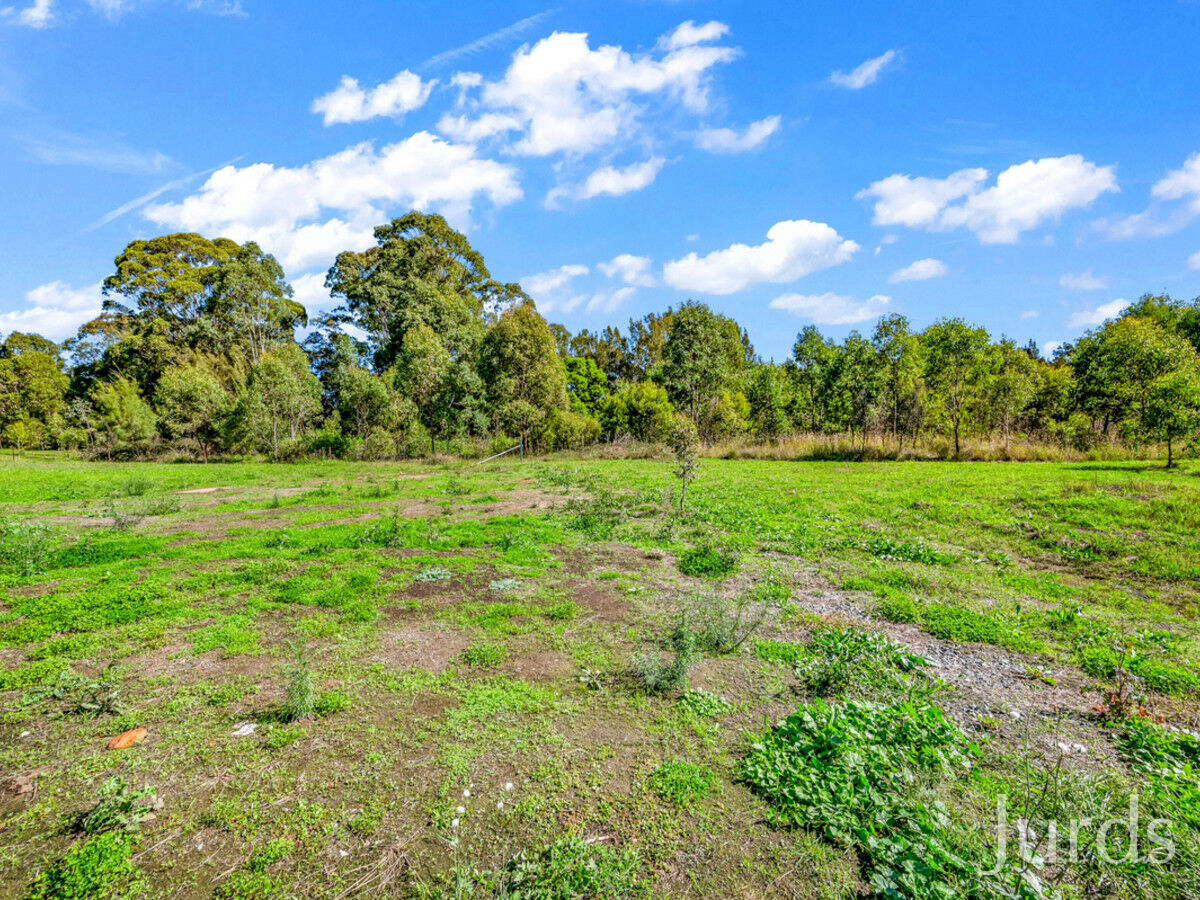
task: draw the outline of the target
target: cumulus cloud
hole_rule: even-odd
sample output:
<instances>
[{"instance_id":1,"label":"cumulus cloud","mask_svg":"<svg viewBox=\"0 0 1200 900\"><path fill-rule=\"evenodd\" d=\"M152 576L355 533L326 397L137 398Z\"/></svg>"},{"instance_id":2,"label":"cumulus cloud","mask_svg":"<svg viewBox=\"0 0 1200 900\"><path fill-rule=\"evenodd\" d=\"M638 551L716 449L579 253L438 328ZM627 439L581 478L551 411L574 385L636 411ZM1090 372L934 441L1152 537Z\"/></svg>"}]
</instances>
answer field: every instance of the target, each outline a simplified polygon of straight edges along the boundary
<instances>
[{"instance_id":1,"label":"cumulus cloud","mask_svg":"<svg viewBox=\"0 0 1200 900\"><path fill-rule=\"evenodd\" d=\"M799 317L812 320L815 324L836 325L856 324L884 315L892 298L885 295L875 295L863 301L831 293L817 295L786 294L774 299L769 304L771 308L787 311Z\"/></svg>"},{"instance_id":2,"label":"cumulus cloud","mask_svg":"<svg viewBox=\"0 0 1200 900\"><path fill-rule=\"evenodd\" d=\"M1041 354L1044 359L1053 359L1053 355L1059 348L1063 346L1063 342L1050 340L1043 343L1041 347Z\"/></svg>"},{"instance_id":3,"label":"cumulus cloud","mask_svg":"<svg viewBox=\"0 0 1200 900\"><path fill-rule=\"evenodd\" d=\"M74 335L80 326L100 314L102 301L102 283L82 288L74 288L60 281L55 281L35 288L27 292L24 307L0 313L0 332L6 333L16 331L36 333L56 341L61 341Z\"/></svg>"},{"instance_id":4,"label":"cumulus cloud","mask_svg":"<svg viewBox=\"0 0 1200 900\"><path fill-rule=\"evenodd\" d=\"M947 270L945 264L938 260L931 257L915 261L908 266L893 273L888 279L890 283L896 283L926 280L945 276Z\"/></svg>"},{"instance_id":5,"label":"cumulus cloud","mask_svg":"<svg viewBox=\"0 0 1200 900\"><path fill-rule=\"evenodd\" d=\"M50 27L54 22L54 0L35 0L30 6L23 8L6 7L0 10L0 19L19 25L39 30Z\"/></svg>"},{"instance_id":6,"label":"cumulus cloud","mask_svg":"<svg viewBox=\"0 0 1200 900\"><path fill-rule=\"evenodd\" d=\"M1061 157L1032 160L1012 166L999 173L993 186L984 188L989 173L982 168L962 169L942 179L896 174L876 182L856 195L858 199L874 199L874 224L883 226L900 225L932 231L943 231L965 226L983 243L1014 243L1023 232L1060 217L1069 210L1089 207L1102 193L1118 191L1114 166L1099 166L1075 154Z\"/></svg>"},{"instance_id":7,"label":"cumulus cloud","mask_svg":"<svg viewBox=\"0 0 1200 900\"><path fill-rule=\"evenodd\" d=\"M326 274L325 270L297 275L289 280L293 290L293 299L303 305L311 317L315 312L335 306L336 302L324 285Z\"/></svg>"},{"instance_id":8,"label":"cumulus cloud","mask_svg":"<svg viewBox=\"0 0 1200 900\"><path fill-rule=\"evenodd\" d=\"M838 265L849 260L860 247L856 242L842 238L830 225L806 220L786 220L771 226L765 243L753 246L739 243L700 257L694 252L664 265L663 279L670 287L710 294L731 294L758 283L782 283L796 280L814 271Z\"/></svg>"},{"instance_id":9,"label":"cumulus cloud","mask_svg":"<svg viewBox=\"0 0 1200 900\"><path fill-rule=\"evenodd\" d=\"M1200 270L1200 251L1190 256L1187 262L1190 269L1195 270Z\"/></svg>"},{"instance_id":10,"label":"cumulus cloud","mask_svg":"<svg viewBox=\"0 0 1200 900\"><path fill-rule=\"evenodd\" d=\"M212 174L197 192L176 203L149 205L142 213L157 225L229 237L238 241L255 240L278 257L286 269L293 271L330 263L338 250L371 245L373 226L395 212L412 208L442 212L459 228L469 227L473 207L483 199L499 208L523 196L514 167L479 157L474 147L447 142L426 132L420 132L377 150L371 143L362 143L299 167L278 167L265 162L242 167L229 165Z\"/></svg>"},{"instance_id":11,"label":"cumulus cloud","mask_svg":"<svg viewBox=\"0 0 1200 900\"><path fill-rule=\"evenodd\" d=\"M894 49L890 49L883 54L867 60L848 73L840 70L832 72L829 79L833 84L852 90L859 90L876 82L883 69L900 58L900 52Z\"/></svg>"},{"instance_id":12,"label":"cumulus cloud","mask_svg":"<svg viewBox=\"0 0 1200 900\"><path fill-rule=\"evenodd\" d=\"M436 81L424 81L417 75L406 69L389 80L369 89L363 89L354 77L343 76L337 89L314 100L311 108L314 113L323 115L323 121L326 126L334 124L361 122L380 117L395 117L422 107L428 100Z\"/></svg>"},{"instance_id":13,"label":"cumulus cloud","mask_svg":"<svg viewBox=\"0 0 1200 900\"><path fill-rule=\"evenodd\" d=\"M1095 225L1109 240L1123 240L1160 237L1173 233L1183 228L1200 215L1200 151L1188 157L1183 166L1170 172L1153 185L1151 192L1154 203L1145 211L1113 220L1101 219ZM1161 208L1163 203L1170 204L1176 201L1184 201L1165 210Z\"/></svg>"},{"instance_id":14,"label":"cumulus cloud","mask_svg":"<svg viewBox=\"0 0 1200 900\"><path fill-rule=\"evenodd\" d=\"M579 185L560 185L550 190L546 197L546 206L553 208L564 199L586 200L602 195L619 196L644 188L653 182L659 172L665 164L665 158L655 157L648 160L621 168L610 166L604 166L595 170Z\"/></svg>"},{"instance_id":15,"label":"cumulus cloud","mask_svg":"<svg viewBox=\"0 0 1200 900\"><path fill-rule=\"evenodd\" d=\"M598 264L598 268L609 278L618 279L629 285L651 287L656 285L656 281L650 270L652 262L650 258L626 253L614 257L611 261Z\"/></svg>"},{"instance_id":16,"label":"cumulus cloud","mask_svg":"<svg viewBox=\"0 0 1200 900\"><path fill-rule=\"evenodd\" d=\"M1067 273L1062 275L1059 280L1059 285L1069 290L1090 291L1106 289L1108 285L1108 278L1104 276L1096 276L1090 268L1078 275Z\"/></svg>"},{"instance_id":17,"label":"cumulus cloud","mask_svg":"<svg viewBox=\"0 0 1200 900\"><path fill-rule=\"evenodd\" d=\"M1078 310L1069 317L1067 325L1071 327L1092 327L1100 325L1106 321L1116 317L1130 305L1126 299L1117 299L1108 303L1100 305L1094 308Z\"/></svg>"},{"instance_id":18,"label":"cumulus cloud","mask_svg":"<svg viewBox=\"0 0 1200 900\"><path fill-rule=\"evenodd\" d=\"M695 144L699 149L714 153L732 154L752 151L763 145L769 137L778 130L782 119L778 114L753 122L742 131L729 128L719 128L705 129L698 132L695 139Z\"/></svg>"},{"instance_id":19,"label":"cumulus cloud","mask_svg":"<svg viewBox=\"0 0 1200 900\"><path fill-rule=\"evenodd\" d=\"M627 286L613 290L598 292L590 297L585 308L587 312L612 313L622 304L636 293L636 288Z\"/></svg>"},{"instance_id":20,"label":"cumulus cloud","mask_svg":"<svg viewBox=\"0 0 1200 900\"><path fill-rule=\"evenodd\" d=\"M686 22L660 40L655 52L634 55L617 46L589 47L587 34L557 32L517 51L502 78L491 82L474 73L455 79L462 92L459 113L444 117L438 127L451 137L480 139L516 131L510 150L522 155L582 154L624 141L637 131L645 102L655 99L676 104L697 114L707 110L710 73L714 66L736 58L737 49L713 44L729 30L721 23L713 22L702 25Z\"/></svg>"}]
</instances>

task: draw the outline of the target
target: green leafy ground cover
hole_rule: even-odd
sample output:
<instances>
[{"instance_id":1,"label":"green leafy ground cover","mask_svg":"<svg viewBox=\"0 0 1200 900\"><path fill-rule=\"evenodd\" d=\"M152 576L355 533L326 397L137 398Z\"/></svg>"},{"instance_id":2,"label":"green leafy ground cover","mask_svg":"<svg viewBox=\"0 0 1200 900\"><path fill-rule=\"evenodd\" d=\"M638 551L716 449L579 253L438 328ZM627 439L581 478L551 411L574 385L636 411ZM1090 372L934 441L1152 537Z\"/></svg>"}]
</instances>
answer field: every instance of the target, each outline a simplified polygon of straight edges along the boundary
<instances>
[{"instance_id":1,"label":"green leafy ground cover","mask_svg":"<svg viewBox=\"0 0 1200 900\"><path fill-rule=\"evenodd\" d=\"M378 464L110 465L44 460L4 463L0 488L0 774L0 897L491 897L808 897L1197 896L1200 765L1195 734L1200 653L1200 468L1166 471L1144 464L849 464L706 460L688 495L688 517L672 512L672 465L664 460L500 462L481 467ZM988 836L998 796L1043 835L1051 821L1119 815L1135 792L1145 809L1178 823L1173 859L1106 862L1097 849L1114 838L1086 825L1076 861L998 860ZM126 750L105 749L112 736L145 727L147 739Z\"/></svg>"}]
</instances>

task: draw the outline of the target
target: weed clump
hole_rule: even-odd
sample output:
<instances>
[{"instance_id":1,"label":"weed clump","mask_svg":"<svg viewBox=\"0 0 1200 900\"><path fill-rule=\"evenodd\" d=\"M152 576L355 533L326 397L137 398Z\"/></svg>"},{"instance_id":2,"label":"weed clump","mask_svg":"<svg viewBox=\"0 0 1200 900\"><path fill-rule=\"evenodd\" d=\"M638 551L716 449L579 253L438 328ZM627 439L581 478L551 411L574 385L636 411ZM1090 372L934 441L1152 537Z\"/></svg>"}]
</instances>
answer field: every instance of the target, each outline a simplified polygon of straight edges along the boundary
<instances>
[{"instance_id":1,"label":"weed clump","mask_svg":"<svg viewBox=\"0 0 1200 900\"><path fill-rule=\"evenodd\" d=\"M880 896L917 899L1007 895L980 882L992 866L955 834L945 808L936 800L935 787L944 776L969 764L974 751L957 728L934 706L909 703L891 705L857 702L831 706L817 699L766 732L754 743L740 770L746 781L770 803L781 824L815 829L832 843L856 847L865 879Z\"/></svg>"},{"instance_id":2,"label":"weed clump","mask_svg":"<svg viewBox=\"0 0 1200 900\"><path fill-rule=\"evenodd\" d=\"M673 655L668 663L658 652L642 653L635 654L632 661L636 679L647 692L653 694L664 694L675 690L685 684L687 673L694 661L696 642L695 636L687 626L682 620L673 630L668 638L667 643Z\"/></svg>"},{"instance_id":3,"label":"weed clump","mask_svg":"<svg viewBox=\"0 0 1200 900\"><path fill-rule=\"evenodd\" d=\"M738 560L735 553L731 550L715 547L709 543L684 550L678 557L678 567L683 574L694 577L723 578L734 573L737 569Z\"/></svg>"},{"instance_id":4,"label":"weed clump","mask_svg":"<svg viewBox=\"0 0 1200 900\"><path fill-rule=\"evenodd\" d=\"M761 624L766 614L766 608L755 601L752 595L743 593L731 598L718 589L694 602L688 616L694 624L697 644L701 649L720 654L727 654L735 651L751 637Z\"/></svg>"},{"instance_id":5,"label":"weed clump","mask_svg":"<svg viewBox=\"0 0 1200 900\"><path fill-rule=\"evenodd\" d=\"M716 791L716 778L711 769L692 762L681 760L663 762L649 776L648 785L658 796L676 805L685 806L710 795Z\"/></svg>"},{"instance_id":6,"label":"weed clump","mask_svg":"<svg viewBox=\"0 0 1200 900\"><path fill-rule=\"evenodd\" d=\"M583 897L610 898L638 896L645 890L639 875L641 860L635 852L610 847L603 843L589 841L575 835L559 839L543 849L533 853L522 852L512 859L501 873L495 896L515 900L570 900Z\"/></svg>"},{"instance_id":7,"label":"weed clump","mask_svg":"<svg viewBox=\"0 0 1200 900\"><path fill-rule=\"evenodd\" d=\"M486 668L493 667L505 659L508 655L507 648L502 644L486 642L480 642L469 647L461 653L461 658L466 665L477 668Z\"/></svg>"},{"instance_id":8,"label":"weed clump","mask_svg":"<svg viewBox=\"0 0 1200 900\"><path fill-rule=\"evenodd\" d=\"M10 521L0 524L0 564L22 577L36 576L43 573L53 553L54 535L46 525L34 522L16 521Z\"/></svg>"},{"instance_id":9,"label":"weed clump","mask_svg":"<svg viewBox=\"0 0 1200 900\"><path fill-rule=\"evenodd\" d=\"M923 658L894 643L884 635L845 627L819 628L812 633L807 644L792 653L779 652L777 659L790 655L795 676L809 692L820 697L839 696L852 689L865 693L898 686L906 675L917 671L926 664Z\"/></svg>"}]
</instances>

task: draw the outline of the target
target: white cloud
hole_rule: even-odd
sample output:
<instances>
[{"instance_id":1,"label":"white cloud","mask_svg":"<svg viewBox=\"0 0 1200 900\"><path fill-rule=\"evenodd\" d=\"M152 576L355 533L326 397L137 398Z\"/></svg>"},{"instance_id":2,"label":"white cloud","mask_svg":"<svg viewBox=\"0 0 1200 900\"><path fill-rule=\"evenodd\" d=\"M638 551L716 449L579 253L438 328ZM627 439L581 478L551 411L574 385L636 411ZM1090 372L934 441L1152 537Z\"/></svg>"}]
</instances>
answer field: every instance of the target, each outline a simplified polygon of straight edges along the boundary
<instances>
[{"instance_id":1,"label":"white cloud","mask_svg":"<svg viewBox=\"0 0 1200 900\"><path fill-rule=\"evenodd\" d=\"M219 16L242 16L247 15L238 0L176 0L177 5L182 5L185 9ZM87 4L94 10L114 22L125 14L142 7L149 6L153 0L87 0Z\"/></svg>"},{"instance_id":2,"label":"white cloud","mask_svg":"<svg viewBox=\"0 0 1200 900\"><path fill-rule=\"evenodd\" d=\"M417 75L407 69L400 72L390 80L367 90L363 89L355 78L343 76L337 89L314 100L311 108L313 113L322 114L324 125L343 123L363 122L377 117L398 116L422 107L428 100L436 81L424 81Z\"/></svg>"},{"instance_id":3,"label":"white cloud","mask_svg":"<svg viewBox=\"0 0 1200 900\"><path fill-rule=\"evenodd\" d=\"M589 267L581 264L567 264L548 271L520 279L521 286L534 300L538 308L543 314L558 313L569 313L583 305L586 312L611 313L636 293L636 287L628 286L592 293L577 290L574 283L576 279L589 274ZM608 271L612 263L603 263L598 267L612 278L612 273Z\"/></svg>"},{"instance_id":4,"label":"white cloud","mask_svg":"<svg viewBox=\"0 0 1200 900\"><path fill-rule=\"evenodd\" d=\"M1102 193L1118 191L1114 166L1098 166L1076 154L1023 162L1000 172L993 187L983 188L989 172L979 168L958 170L944 179L893 175L874 183L856 195L858 199L875 198L874 225L901 225L938 232L966 226L984 243L1015 243L1023 232L1060 217L1069 210L1089 207Z\"/></svg>"},{"instance_id":5,"label":"white cloud","mask_svg":"<svg viewBox=\"0 0 1200 900\"><path fill-rule=\"evenodd\" d=\"M293 289L293 299L304 306L310 317L319 310L329 309L336 305L336 301L330 295L324 284L326 274L325 270L300 275L290 279L290 283Z\"/></svg>"},{"instance_id":6,"label":"white cloud","mask_svg":"<svg viewBox=\"0 0 1200 900\"><path fill-rule=\"evenodd\" d=\"M524 18L514 23L461 46L437 54L426 61L422 67L436 67L460 58L473 55L493 47L534 27L550 15L553 10L547 10Z\"/></svg>"},{"instance_id":7,"label":"white cloud","mask_svg":"<svg viewBox=\"0 0 1200 900\"><path fill-rule=\"evenodd\" d=\"M888 279L890 283L896 283L926 280L945 276L947 271L945 264L936 259L930 258L915 261L908 266L893 273Z\"/></svg>"},{"instance_id":8,"label":"white cloud","mask_svg":"<svg viewBox=\"0 0 1200 900\"><path fill-rule=\"evenodd\" d=\"M699 44L715 42L728 34L729 30L728 26L718 21L710 21L698 26L692 19L682 23L671 32L659 39L659 45L668 50L676 50L691 47Z\"/></svg>"},{"instance_id":9,"label":"white cloud","mask_svg":"<svg viewBox=\"0 0 1200 900\"><path fill-rule=\"evenodd\" d=\"M855 324L879 317L887 311L891 298L885 295L875 295L862 302L850 297L826 293L819 295L785 294L774 299L769 304L771 308L790 312L800 317L810 319L816 324L835 325Z\"/></svg>"},{"instance_id":10,"label":"white cloud","mask_svg":"<svg viewBox=\"0 0 1200 900\"><path fill-rule=\"evenodd\" d=\"M517 51L503 77L493 82L473 74L455 81L462 90L459 115L445 117L438 127L455 138L473 134L483 137L516 130L512 151L522 155L583 154L609 145L626 143L637 131L645 100L657 99L675 103L697 114L708 108L708 80L713 67L737 57L736 48L711 45L728 31L722 23L685 23L660 40L657 53L631 54L618 46L604 45L592 50L587 34L557 32Z\"/></svg>"},{"instance_id":11,"label":"white cloud","mask_svg":"<svg viewBox=\"0 0 1200 900\"><path fill-rule=\"evenodd\" d=\"M1041 354L1044 359L1052 359L1054 354L1059 348L1063 346L1063 342L1050 340L1043 343L1041 347Z\"/></svg>"},{"instance_id":12,"label":"white cloud","mask_svg":"<svg viewBox=\"0 0 1200 900\"><path fill-rule=\"evenodd\" d=\"M636 288L627 286L610 291L593 294L587 303L585 308L588 313L593 312L612 313L623 303L636 293Z\"/></svg>"},{"instance_id":13,"label":"white cloud","mask_svg":"<svg viewBox=\"0 0 1200 900\"><path fill-rule=\"evenodd\" d=\"M1191 155L1180 169L1174 170L1154 185L1152 189L1152 196L1157 199L1168 200L1186 199L1193 214L1200 215L1200 152Z\"/></svg>"},{"instance_id":14,"label":"white cloud","mask_svg":"<svg viewBox=\"0 0 1200 900\"><path fill-rule=\"evenodd\" d=\"M1200 250L1198 252L1189 257L1187 262L1190 269L1196 270L1200 270Z\"/></svg>"},{"instance_id":15,"label":"white cloud","mask_svg":"<svg viewBox=\"0 0 1200 900\"><path fill-rule=\"evenodd\" d=\"M1026 320L1038 318L1040 315L1040 310L1028 310L1021 312L1020 317L1021 320Z\"/></svg>"},{"instance_id":16,"label":"white cloud","mask_svg":"<svg viewBox=\"0 0 1200 900\"><path fill-rule=\"evenodd\" d=\"M664 268L663 279L670 287L710 294L731 294L758 283L782 283L796 280L814 271L844 263L860 248L854 241L843 239L830 225L806 220L786 220L771 226L765 243L754 246L739 243L700 257L694 252L680 259L668 262Z\"/></svg>"},{"instance_id":17,"label":"white cloud","mask_svg":"<svg viewBox=\"0 0 1200 900\"><path fill-rule=\"evenodd\" d=\"M35 0L30 6L20 9L12 7L6 7L0 10L0 19L38 30L50 27L54 22L54 0Z\"/></svg>"},{"instance_id":18,"label":"white cloud","mask_svg":"<svg viewBox=\"0 0 1200 900\"><path fill-rule=\"evenodd\" d=\"M544 314L555 312L571 312L585 300L585 296L573 289L573 279L589 274L590 269L584 264L567 264L548 271L521 278L520 283L523 289L532 297L540 311Z\"/></svg>"},{"instance_id":19,"label":"white cloud","mask_svg":"<svg viewBox=\"0 0 1200 900\"><path fill-rule=\"evenodd\" d=\"M130 146L118 139L103 135L97 136L79 135L62 132L47 138L19 137L30 157L38 163L60 166L76 166L124 174L145 175L160 174L178 168L178 163L167 155L155 150L146 150Z\"/></svg>"},{"instance_id":20,"label":"white cloud","mask_svg":"<svg viewBox=\"0 0 1200 900\"><path fill-rule=\"evenodd\" d=\"M1062 275L1059 280L1059 285L1069 290L1090 291L1107 289L1109 279L1105 276L1096 276L1090 268L1078 275L1067 273Z\"/></svg>"},{"instance_id":21,"label":"white cloud","mask_svg":"<svg viewBox=\"0 0 1200 900\"><path fill-rule=\"evenodd\" d=\"M722 153L731 154L752 151L759 147L778 130L782 119L778 114L752 123L741 131L729 128L704 129L697 133L694 143L699 149L714 153Z\"/></svg>"},{"instance_id":22,"label":"white cloud","mask_svg":"<svg viewBox=\"0 0 1200 900\"><path fill-rule=\"evenodd\" d=\"M1067 323L1069 327L1092 327L1100 325L1110 319L1117 317L1123 310L1129 306L1129 302L1124 299L1118 299L1091 309L1085 309L1077 311L1070 316Z\"/></svg>"},{"instance_id":23,"label":"white cloud","mask_svg":"<svg viewBox=\"0 0 1200 900\"><path fill-rule=\"evenodd\" d=\"M1200 151L1188 157L1183 166L1168 173L1152 187L1151 194L1155 201L1186 201L1171 210L1164 216L1156 204L1144 211L1115 220L1099 220L1095 225L1109 240L1123 240L1161 237L1178 231L1200 215Z\"/></svg>"},{"instance_id":24,"label":"white cloud","mask_svg":"<svg viewBox=\"0 0 1200 900\"><path fill-rule=\"evenodd\" d=\"M619 196L644 188L653 182L659 172L665 164L665 159L657 156L648 160L621 168L610 166L604 166L593 171L580 185L560 185L550 190L547 194L545 202L547 207L554 208L561 199L587 200L601 195Z\"/></svg>"},{"instance_id":25,"label":"white cloud","mask_svg":"<svg viewBox=\"0 0 1200 900\"><path fill-rule=\"evenodd\" d=\"M0 313L0 332L20 331L40 334L55 341L60 341L73 336L81 325L100 314L102 301L100 283L84 288L74 288L60 281L55 281L35 288L27 292L25 308Z\"/></svg>"},{"instance_id":26,"label":"white cloud","mask_svg":"<svg viewBox=\"0 0 1200 900\"><path fill-rule=\"evenodd\" d=\"M875 83L883 69L900 57L899 51L891 49L879 56L867 60L848 73L839 70L831 73L829 80L834 84L852 90L858 90Z\"/></svg>"},{"instance_id":27,"label":"white cloud","mask_svg":"<svg viewBox=\"0 0 1200 900\"><path fill-rule=\"evenodd\" d=\"M255 240L278 257L287 271L305 270L319 264L329 264L338 250L371 245L372 227L391 215L411 208L442 212L459 228L469 227L473 207L482 199L499 208L522 197L514 167L478 157L474 147L447 142L426 132L421 132L377 150L371 143L360 143L338 153L298 167L277 167L268 163L225 167L212 174L198 191L179 202L147 206L143 214L155 224L229 237L238 241ZM328 217L330 209L340 214Z\"/></svg>"},{"instance_id":28,"label":"white cloud","mask_svg":"<svg viewBox=\"0 0 1200 900\"><path fill-rule=\"evenodd\" d=\"M614 257L611 261L598 264L598 268L608 277L618 279L629 285L651 287L656 285L656 280L650 272L651 258L626 253Z\"/></svg>"}]
</instances>

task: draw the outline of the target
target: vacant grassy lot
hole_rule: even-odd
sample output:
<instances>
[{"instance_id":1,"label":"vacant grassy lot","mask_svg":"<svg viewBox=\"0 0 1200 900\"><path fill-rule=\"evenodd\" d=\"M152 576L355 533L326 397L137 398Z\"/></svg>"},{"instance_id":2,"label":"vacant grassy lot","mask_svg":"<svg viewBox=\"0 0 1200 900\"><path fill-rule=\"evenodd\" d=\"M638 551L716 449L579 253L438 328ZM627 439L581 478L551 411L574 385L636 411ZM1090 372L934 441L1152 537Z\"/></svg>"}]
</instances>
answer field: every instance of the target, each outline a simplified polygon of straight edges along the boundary
<instances>
[{"instance_id":1,"label":"vacant grassy lot","mask_svg":"<svg viewBox=\"0 0 1200 900\"><path fill-rule=\"evenodd\" d=\"M0 897L851 897L873 892L901 897L1200 897L1200 740L1191 734L1200 704L1200 466L1167 472L1151 464L848 464L706 460L681 517L668 461L552 461L435 467L391 464L114 465L4 460L0 482ZM1171 821L1171 859L1128 854L1124 835L1097 827L1106 816L1126 816L1135 791L1143 811ZM1043 839L1029 859L995 860L995 810L998 796ZM1047 823L1079 819L1074 858L1047 855ZM110 739L137 728L141 741L108 750Z\"/></svg>"}]
</instances>

